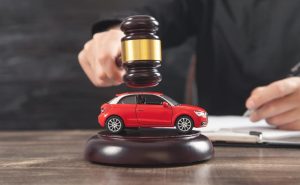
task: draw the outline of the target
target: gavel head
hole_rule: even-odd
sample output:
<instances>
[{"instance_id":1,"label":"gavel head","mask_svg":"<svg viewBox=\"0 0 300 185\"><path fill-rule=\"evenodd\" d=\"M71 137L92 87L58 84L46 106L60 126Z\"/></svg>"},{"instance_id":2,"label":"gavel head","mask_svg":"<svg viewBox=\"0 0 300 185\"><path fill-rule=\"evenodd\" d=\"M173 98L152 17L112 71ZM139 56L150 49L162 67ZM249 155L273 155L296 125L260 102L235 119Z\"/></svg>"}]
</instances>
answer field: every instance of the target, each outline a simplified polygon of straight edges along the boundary
<instances>
[{"instance_id":1,"label":"gavel head","mask_svg":"<svg viewBox=\"0 0 300 185\"><path fill-rule=\"evenodd\" d=\"M127 72L124 76L124 81L127 86L137 88L150 87L158 85L162 78L157 68L161 66L161 43L158 36L156 34L159 24L153 17L145 15L137 15L128 17L123 21L121 25L121 29L125 35L121 40L122 44L122 58L123 66Z\"/></svg>"}]
</instances>

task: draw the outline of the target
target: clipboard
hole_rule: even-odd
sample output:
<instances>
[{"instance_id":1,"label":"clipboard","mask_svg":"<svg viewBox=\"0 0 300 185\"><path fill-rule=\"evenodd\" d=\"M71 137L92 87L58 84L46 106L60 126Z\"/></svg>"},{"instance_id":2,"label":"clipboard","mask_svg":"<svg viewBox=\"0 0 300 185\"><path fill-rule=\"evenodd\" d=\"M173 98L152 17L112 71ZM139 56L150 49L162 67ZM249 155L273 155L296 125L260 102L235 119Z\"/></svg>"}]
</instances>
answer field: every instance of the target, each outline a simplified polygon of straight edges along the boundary
<instances>
[{"instance_id":1,"label":"clipboard","mask_svg":"<svg viewBox=\"0 0 300 185\"><path fill-rule=\"evenodd\" d=\"M208 126L203 128L196 128L196 130L199 130L213 142L214 146L224 146L251 147L260 147L283 148L300 148L300 131L288 131L276 129L275 127L268 125L265 121L261 121L256 123L252 123L249 118L238 116L210 116L209 119Z\"/></svg>"}]
</instances>

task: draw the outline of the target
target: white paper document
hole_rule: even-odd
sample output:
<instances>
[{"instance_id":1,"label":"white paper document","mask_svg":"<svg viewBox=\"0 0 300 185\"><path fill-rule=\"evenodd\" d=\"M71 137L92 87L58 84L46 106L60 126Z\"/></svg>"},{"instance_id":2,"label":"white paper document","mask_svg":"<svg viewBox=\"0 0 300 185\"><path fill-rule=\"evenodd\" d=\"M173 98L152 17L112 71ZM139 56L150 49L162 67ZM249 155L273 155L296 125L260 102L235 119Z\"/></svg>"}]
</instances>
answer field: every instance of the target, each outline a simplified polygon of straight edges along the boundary
<instances>
[{"instance_id":1,"label":"white paper document","mask_svg":"<svg viewBox=\"0 0 300 185\"><path fill-rule=\"evenodd\" d=\"M194 130L199 130L213 141L237 142L250 143L260 143L268 141L279 141L286 138L296 137L300 137L300 131L288 131L276 129L276 128L269 125L264 121L260 121L253 124L247 117L235 116L209 116L208 127L198 128Z\"/></svg>"}]
</instances>

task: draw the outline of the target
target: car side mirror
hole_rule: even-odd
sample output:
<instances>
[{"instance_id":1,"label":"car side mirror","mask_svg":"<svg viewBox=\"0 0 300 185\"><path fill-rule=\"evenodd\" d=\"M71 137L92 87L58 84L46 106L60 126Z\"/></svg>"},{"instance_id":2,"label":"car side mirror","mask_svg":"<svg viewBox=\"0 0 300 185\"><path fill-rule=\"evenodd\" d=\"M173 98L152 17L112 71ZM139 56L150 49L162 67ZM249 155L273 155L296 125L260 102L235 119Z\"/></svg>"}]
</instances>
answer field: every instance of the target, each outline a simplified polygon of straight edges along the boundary
<instances>
[{"instance_id":1,"label":"car side mirror","mask_svg":"<svg viewBox=\"0 0 300 185\"><path fill-rule=\"evenodd\" d=\"M164 108L168 108L169 106L170 105L166 102L163 102L162 104Z\"/></svg>"}]
</instances>

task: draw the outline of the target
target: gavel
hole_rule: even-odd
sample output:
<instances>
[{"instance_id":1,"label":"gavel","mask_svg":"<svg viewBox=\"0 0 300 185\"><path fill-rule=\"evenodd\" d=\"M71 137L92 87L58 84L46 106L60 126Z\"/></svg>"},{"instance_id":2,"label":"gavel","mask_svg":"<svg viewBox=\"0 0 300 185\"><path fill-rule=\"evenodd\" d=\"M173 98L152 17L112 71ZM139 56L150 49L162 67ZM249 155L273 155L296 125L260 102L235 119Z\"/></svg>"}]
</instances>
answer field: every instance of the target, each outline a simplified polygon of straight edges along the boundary
<instances>
[{"instance_id":1,"label":"gavel","mask_svg":"<svg viewBox=\"0 0 300 185\"><path fill-rule=\"evenodd\" d=\"M157 68L161 66L161 62L162 58L161 53L161 42L159 38L156 34L158 30L159 26L158 21L154 18L150 16L146 15L136 15L125 18L121 24L121 29L125 35L121 40L121 53L122 63L126 73L123 78L126 85L130 87L139 88L152 87L158 85L162 78Z\"/></svg>"}]
</instances>

